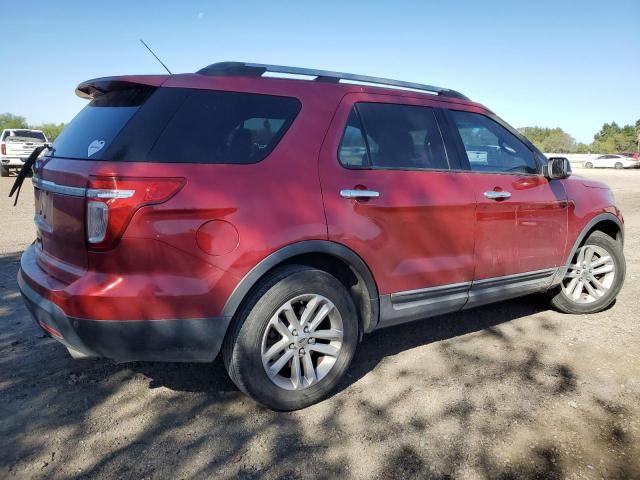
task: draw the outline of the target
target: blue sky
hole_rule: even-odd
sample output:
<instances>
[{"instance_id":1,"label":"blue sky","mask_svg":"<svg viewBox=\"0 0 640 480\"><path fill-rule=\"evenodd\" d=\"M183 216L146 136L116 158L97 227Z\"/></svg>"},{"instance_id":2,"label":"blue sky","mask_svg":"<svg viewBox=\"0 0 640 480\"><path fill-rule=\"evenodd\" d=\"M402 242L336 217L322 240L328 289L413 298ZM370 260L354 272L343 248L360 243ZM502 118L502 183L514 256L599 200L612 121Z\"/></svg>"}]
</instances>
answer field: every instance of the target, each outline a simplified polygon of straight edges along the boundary
<instances>
[{"instance_id":1,"label":"blue sky","mask_svg":"<svg viewBox=\"0 0 640 480\"><path fill-rule=\"evenodd\" d=\"M190 72L215 61L238 60L311 67L396 78L454 88L489 107L514 126L560 126L580 141L588 142L604 122L633 123L640 117L640 1L468 1L447 2L359 1L329 1L315 2L275 0L267 2L137 1L117 2L4 2L0 19L0 111L24 115L30 123L68 121L85 104L72 93L79 82L94 77L135 73L162 73L161 67L139 43L138 38L143 37L174 72Z\"/></svg>"}]
</instances>

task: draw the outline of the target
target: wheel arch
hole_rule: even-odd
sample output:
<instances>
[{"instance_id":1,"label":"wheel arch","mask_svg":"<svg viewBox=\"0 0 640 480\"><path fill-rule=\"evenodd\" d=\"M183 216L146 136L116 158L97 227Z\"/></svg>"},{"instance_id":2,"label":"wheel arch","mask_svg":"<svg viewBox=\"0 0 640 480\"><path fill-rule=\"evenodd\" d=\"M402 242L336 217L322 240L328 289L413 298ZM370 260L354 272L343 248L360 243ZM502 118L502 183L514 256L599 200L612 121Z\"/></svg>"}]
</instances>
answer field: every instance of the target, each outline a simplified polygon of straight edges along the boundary
<instances>
[{"instance_id":1,"label":"wheel arch","mask_svg":"<svg viewBox=\"0 0 640 480\"><path fill-rule=\"evenodd\" d=\"M316 267L335 275L345 286L354 301L359 312L359 319L363 332L368 333L376 327L379 319L379 299L377 286L371 271L359 255L349 248L341 244L326 240L307 240L285 246L267 256L251 269L238 284L223 307L222 316L229 318L233 317L249 294L259 283L264 276L274 269L287 264L301 264Z\"/></svg>"},{"instance_id":2,"label":"wheel arch","mask_svg":"<svg viewBox=\"0 0 640 480\"><path fill-rule=\"evenodd\" d=\"M576 239L567 257L565 265L569 264L578 249L589 235L596 230L602 231L620 243L621 247L624 245L624 225L618 217L611 213L602 213L597 215L585 225Z\"/></svg>"}]
</instances>

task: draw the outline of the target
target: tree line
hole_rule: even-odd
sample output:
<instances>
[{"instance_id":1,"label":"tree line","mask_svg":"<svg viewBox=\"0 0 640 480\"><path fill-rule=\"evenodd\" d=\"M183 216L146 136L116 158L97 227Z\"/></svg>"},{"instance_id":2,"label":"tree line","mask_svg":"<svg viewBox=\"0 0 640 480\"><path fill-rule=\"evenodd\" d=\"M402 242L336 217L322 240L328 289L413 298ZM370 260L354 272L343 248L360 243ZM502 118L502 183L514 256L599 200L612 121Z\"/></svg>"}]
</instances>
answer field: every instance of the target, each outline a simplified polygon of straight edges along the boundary
<instances>
[{"instance_id":1,"label":"tree line","mask_svg":"<svg viewBox=\"0 0 640 480\"><path fill-rule=\"evenodd\" d=\"M637 152L639 148L640 119L633 125L620 126L615 122L605 123L600 130L594 136L593 142L589 144L578 142L570 135L560 128L524 127L517 129L523 134L543 152L562 153L624 153Z\"/></svg>"},{"instance_id":2,"label":"tree line","mask_svg":"<svg viewBox=\"0 0 640 480\"><path fill-rule=\"evenodd\" d=\"M38 125L32 125L28 123L25 117L14 115L10 113L0 114L0 131L7 129L31 129L43 131L48 139L52 141L58 136L63 129L65 125L64 123L45 123Z\"/></svg>"},{"instance_id":3,"label":"tree line","mask_svg":"<svg viewBox=\"0 0 640 480\"><path fill-rule=\"evenodd\" d=\"M543 152L562 153L615 153L634 152L638 151L640 128L640 119L632 125L619 126L616 122L605 123L599 132L595 134L593 142L589 144L578 142L569 134L560 128L524 127L517 129L523 134ZM24 117L8 113L0 114L0 131L9 128L25 128L42 130L50 141L54 140L64 128L65 123L45 123L38 125L30 125Z\"/></svg>"}]
</instances>

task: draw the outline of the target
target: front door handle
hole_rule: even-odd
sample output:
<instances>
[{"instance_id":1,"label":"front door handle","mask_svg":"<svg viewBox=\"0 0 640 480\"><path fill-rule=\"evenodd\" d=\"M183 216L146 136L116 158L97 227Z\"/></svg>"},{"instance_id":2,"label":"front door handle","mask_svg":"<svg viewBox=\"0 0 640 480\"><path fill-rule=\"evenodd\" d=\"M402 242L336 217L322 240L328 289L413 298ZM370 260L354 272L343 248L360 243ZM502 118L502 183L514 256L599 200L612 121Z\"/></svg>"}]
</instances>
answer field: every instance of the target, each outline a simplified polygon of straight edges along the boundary
<instances>
[{"instance_id":1,"label":"front door handle","mask_svg":"<svg viewBox=\"0 0 640 480\"><path fill-rule=\"evenodd\" d=\"M511 197L511 193L510 192L502 191L486 191L485 193L484 191L484 195L487 199L498 200L502 200L507 199Z\"/></svg>"},{"instance_id":2,"label":"front door handle","mask_svg":"<svg viewBox=\"0 0 640 480\"><path fill-rule=\"evenodd\" d=\"M340 191L340 196L343 198L353 199L364 198L378 198L381 194L377 191L368 190L348 189L344 189Z\"/></svg>"}]
</instances>

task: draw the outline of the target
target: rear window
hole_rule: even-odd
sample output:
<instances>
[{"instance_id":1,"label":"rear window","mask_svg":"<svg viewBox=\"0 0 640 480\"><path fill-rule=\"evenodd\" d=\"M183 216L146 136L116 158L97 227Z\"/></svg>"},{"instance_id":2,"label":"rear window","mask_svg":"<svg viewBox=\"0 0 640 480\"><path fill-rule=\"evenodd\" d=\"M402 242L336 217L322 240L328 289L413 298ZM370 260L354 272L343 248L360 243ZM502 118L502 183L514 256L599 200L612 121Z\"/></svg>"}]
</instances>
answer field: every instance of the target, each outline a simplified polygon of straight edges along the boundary
<instances>
[{"instance_id":1,"label":"rear window","mask_svg":"<svg viewBox=\"0 0 640 480\"><path fill-rule=\"evenodd\" d=\"M108 148L118 134L151 95L154 91L154 87L132 86L117 89L96 97L82 110L74 118L56 139L53 145L53 149L50 153L51 156L84 159L89 158L102 159Z\"/></svg>"},{"instance_id":2,"label":"rear window","mask_svg":"<svg viewBox=\"0 0 640 480\"><path fill-rule=\"evenodd\" d=\"M54 156L101 160L179 163L208 163L245 164L260 162L273 150L290 126L300 109L300 102L295 98L221 91L160 88L146 96L131 96L127 102L119 94L96 105L93 100L73 121L54 144Z\"/></svg>"},{"instance_id":3,"label":"rear window","mask_svg":"<svg viewBox=\"0 0 640 480\"><path fill-rule=\"evenodd\" d=\"M46 138L43 132L27 130L14 130L8 133L6 138L8 141L17 140L27 141L46 142Z\"/></svg>"}]
</instances>

